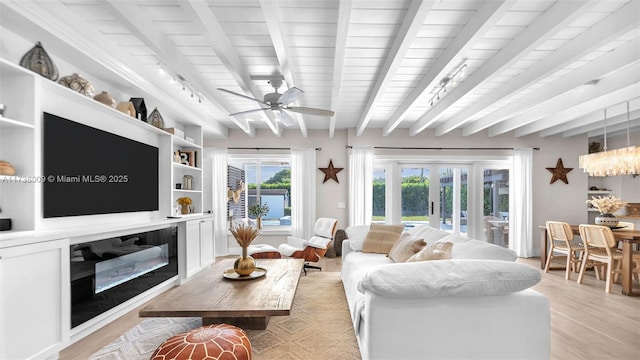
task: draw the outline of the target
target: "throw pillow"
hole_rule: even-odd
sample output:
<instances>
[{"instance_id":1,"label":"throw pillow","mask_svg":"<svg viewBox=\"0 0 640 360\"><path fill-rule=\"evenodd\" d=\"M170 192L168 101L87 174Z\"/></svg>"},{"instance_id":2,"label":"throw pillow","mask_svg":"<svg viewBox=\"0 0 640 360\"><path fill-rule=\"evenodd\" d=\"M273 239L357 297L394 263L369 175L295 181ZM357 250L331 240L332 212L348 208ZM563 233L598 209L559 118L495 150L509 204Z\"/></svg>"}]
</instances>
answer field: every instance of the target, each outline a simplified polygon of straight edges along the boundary
<instances>
[{"instance_id":1,"label":"throw pillow","mask_svg":"<svg viewBox=\"0 0 640 360\"><path fill-rule=\"evenodd\" d=\"M412 256L424 248L428 244L422 239L418 239L413 237L407 236L402 235L400 240L395 243L389 252L388 257L397 263L405 262Z\"/></svg>"},{"instance_id":2,"label":"throw pillow","mask_svg":"<svg viewBox=\"0 0 640 360\"><path fill-rule=\"evenodd\" d=\"M393 298L430 298L452 296L479 296L502 295L524 290L538 283L541 279L540 271L529 265L520 263L496 260L453 260L416 262L401 264L390 264L381 266L367 272L358 284L358 292L370 291L381 296Z\"/></svg>"},{"instance_id":3,"label":"throw pillow","mask_svg":"<svg viewBox=\"0 0 640 360\"><path fill-rule=\"evenodd\" d=\"M394 244L399 240L405 226L401 224L396 225L376 224L371 224L368 232L363 244L362 252L388 254Z\"/></svg>"},{"instance_id":4,"label":"throw pillow","mask_svg":"<svg viewBox=\"0 0 640 360\"><path fill-rule=\"evenodd\" d=\"M358 225L354 226L350 226L345 229L351 250L356 251L362 251L362 247L365 239L369 230L369 225Z\"/></svg>"},{"instance_id":5,"label":"throw pillow","mask_svg":"<svg viewBox=\"0 0 640 360\"><path fill-rule=\"evenodd\" d=\"M407 262L425 261L432 260L446 260L451 258L453 243L449 242L437 242L426 245L426 247L419 252L409 257L406 261Z\"/></svg>"}]
</instances>

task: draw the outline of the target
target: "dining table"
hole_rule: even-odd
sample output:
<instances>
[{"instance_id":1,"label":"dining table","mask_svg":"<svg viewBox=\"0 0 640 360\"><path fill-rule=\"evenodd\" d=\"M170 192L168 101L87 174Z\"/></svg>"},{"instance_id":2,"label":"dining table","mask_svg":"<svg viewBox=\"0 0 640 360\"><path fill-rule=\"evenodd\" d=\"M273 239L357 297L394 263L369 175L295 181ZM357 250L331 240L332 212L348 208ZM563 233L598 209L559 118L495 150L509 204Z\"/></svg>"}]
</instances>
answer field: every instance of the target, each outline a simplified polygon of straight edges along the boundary
<instances>
[{"instance_id":1,"label":"dining table","mask_svg":"<svg viewBox=\"0 0 640 360\"><path fill-rule=\"evenodd\" d=\"M622 243L622 251L623 255L622 262L622 294L629 296L640 296L640 291L634 291L633 286L633 277L632 271L634 267L632 256L633 244L640 244L640 230L628 230L623 228L621 229L616 229L612 231L614 237L617 241ZM546 260L549 255L549 235L548 237L546 226L540 225L539 227L541 231L541 269L545 269ZM579 235L579 225L570 225L574 235ZM554 266L549 268L552 270L565 269L564 267Z\"/></svg>"}]
</instances>

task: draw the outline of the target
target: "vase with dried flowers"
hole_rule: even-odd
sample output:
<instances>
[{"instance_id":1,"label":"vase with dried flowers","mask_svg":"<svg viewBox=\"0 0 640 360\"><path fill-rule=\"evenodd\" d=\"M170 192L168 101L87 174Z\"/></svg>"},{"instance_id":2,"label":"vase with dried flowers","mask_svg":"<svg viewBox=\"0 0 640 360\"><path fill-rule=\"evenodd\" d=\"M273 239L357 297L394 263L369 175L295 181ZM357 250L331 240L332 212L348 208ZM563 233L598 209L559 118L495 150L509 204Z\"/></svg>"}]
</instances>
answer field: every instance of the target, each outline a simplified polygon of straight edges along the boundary
<instances>
[{"instance_id":1,"label":"vase with dried flowers","mask_svg":"<svg viewBox=\"0 0 640 360\"><path fill-rule=\"evenodd\" d=\"M608 196L592 197L592 199L585 201L590 205L595 208L600 212L600 215L595 218L595 224L600 225L612 227L618 226L619 219L612 213L627 205L627 202L620 199L612 195Z\"/></svg>"},{"instance_id":2,"label":"vase with dried flowers","mask_svg":"<svg viewBox=\"0 0 640 360\"><path fill-rule=\"evenodd\" d=\"M237 224L239 225L232 226L230 230L232 234L242 249L242 255L234 261L234 269L237 274L241 276L248 276L252 274L256 268L254 259L248 253L248 248L251 243L260 233L258 229L252 226L244 224Z\"/></svg>"},{"instance_id":3,"label":"vase with dried flowers","mask_svg":"<svg viewBox=\"0 0 640 360\"><path fill-rule=\"evenodd\" d=\"M255 217L258 229L262 229L262 217L267 215L269 211L269 206L266 204L262 204L256 203L248 208L248 210L249 214Z\"/></svg>"},{"instance_id":4,"label":"vase with dried flowers","mask_svg":"<svg viewBox=\"0 0 640 360\"><path fill-rule=\"evenodd\" d=\"M189 205L193 204L192 203L192 199L189 197L181 197L176 200L179 205L181 205L181 213L184 214L188 214L189 212Z\"/></svg>"}]
</instances>

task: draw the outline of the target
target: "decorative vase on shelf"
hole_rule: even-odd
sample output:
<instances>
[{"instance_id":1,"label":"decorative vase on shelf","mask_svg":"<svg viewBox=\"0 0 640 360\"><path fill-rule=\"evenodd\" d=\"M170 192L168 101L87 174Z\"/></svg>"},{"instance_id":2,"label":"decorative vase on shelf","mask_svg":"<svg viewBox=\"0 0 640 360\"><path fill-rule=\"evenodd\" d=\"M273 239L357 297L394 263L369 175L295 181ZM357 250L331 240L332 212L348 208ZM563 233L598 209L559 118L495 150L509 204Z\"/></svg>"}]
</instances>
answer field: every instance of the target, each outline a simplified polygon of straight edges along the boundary
<instances>
[{"instance_id":1,"label":"decorative vase on shelf","mask_svg":"<svg viewBox=\"0 0 640 360\"><path fill-rule=\"evenodd\" d=\"M102 91L101 93L94 96L93 98L97 101L113 108L117 108L117 103L111 95L106 91Z\"/></svg>"},{"instance_id":2,"label":"decorative vase on shelf","mask_svg":"<svg viewBox=\"0 0 640 360\"><path fill-rule=\"evenodd\" d=\"M95 93L95 90L92 84L87 80L82 77L76 73L61 78L58 83L64 86L80 93L86 96L93 97Z\"/></svg>"},{"instance_id":3,"label":"decorative vase on shelf","mask_svg":"<svg viewBox=\"0 0 640 360\"><path fill-rule=\"evenodd\" d=\"M28 69L40 75L53 81L57 80L59 75L57 67L42 46L40 42L37 42L35 46L26 53L23 56L20 61L20 66Z\"/></svg>"},{"instance_id":4,"label":"decorative vase on shelf","mask_svg":"<svg viewBox=\"0 0 640 360\"><path fill-rule=\"evenodd\" d=\"M248 246L244 246L246 247L242 247L242 255L235 260L234 265L234 270L238 275L243 276L249 276L254 272L256 267L254 258L248 254Z\"/></svg>"},{"instance_id":5,"label":"decorative vase on shelf","mask_svg":"<svg viewBox=\"0 0 640 360\"><path fill-rule=\"evenodd\" d=\"M595 219L595 224L597 225L613 227L617 226L619 222L618 218L614 215L610 213L599 214Z\"/></svg>"},{"instance_id":6,"label":"decorative vase on shelf","mask_svg":"<svg viewBox=\"0 0 640 360\"><path fill-rule=\"evenodd\" d=\"M134 118L136 117L136 111L134 107L132 102L128 101L122 101L124 102L119 102L116 107L117 110L121 112Z\"/></svg>"},{"instance_id":7,"label":"decorative vase on shelf","mask_svg":"<svg viewBox=\"0 0 640 360\"><path fill-rule=\"evenodd\" d=\"M160 129L164 129L164 121L162 116L156 107L149 115L147 122L151 125Z\"/></svg>"},{"instance_id":8,"label":"decorative vase on shelf","mask_svg":"<svg viewBox=\"0 0 640 360\"><path fill-rule=\"evenodd\" d=\"M181 205L181 213L184 214L189 214L189 205L185 204L183 205Z\"/></svg>"},{"instance_id":9,"label":"decorative vase on shelf","mask_svg":"<svg viewBox=\"0 0 640 360\"><path fill-rule=\"evenodd\" d=\"M261 217L257 217L256 220L256 224L258 229L262 229L262 219Z\"/></svg>"}]
</instances>

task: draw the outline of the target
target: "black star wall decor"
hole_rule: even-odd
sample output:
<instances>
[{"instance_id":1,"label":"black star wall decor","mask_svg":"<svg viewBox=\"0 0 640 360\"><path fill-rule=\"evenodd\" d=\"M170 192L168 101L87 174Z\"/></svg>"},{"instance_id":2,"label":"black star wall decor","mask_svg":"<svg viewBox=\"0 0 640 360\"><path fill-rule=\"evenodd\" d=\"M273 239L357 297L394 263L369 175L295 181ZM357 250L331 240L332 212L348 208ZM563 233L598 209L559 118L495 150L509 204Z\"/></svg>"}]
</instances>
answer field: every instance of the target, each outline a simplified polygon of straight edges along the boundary
<instances>
[{"instance_id":1,"label":"black star wall decor","mask_svg":"<svg viewBox=\"0 0 640 360\"><path fill-rule=\"evenodd\" d=\"M332 162L332 159L330 159L328 167L324 168L317 168L325 174L323 180L323 184L330 179L332 179L339 183L339 181L337 177L337 173L343 170L344 168L335 168Z\"/></svg>"},{"instance_id":2,"label":"black star wall decor","mask_svg":"<svg viewBox=\"0 0 640 360\"><path fill-rule=\"evenodd\" d=\"M560 180L564 182L566 184L568 184L567 173L568 173L574 169L572 168L565 168L563 164L563 162L561 158L560 157L557 161L556 167L554 168L545 168L553 174L552 178L551 179L550 184L553 184L555 181Z\"/></svg>"}]
</instances>

